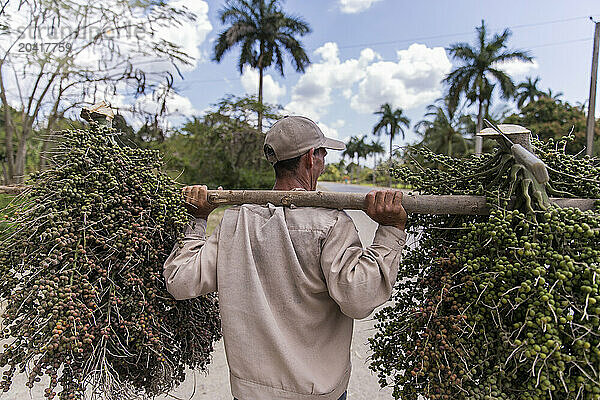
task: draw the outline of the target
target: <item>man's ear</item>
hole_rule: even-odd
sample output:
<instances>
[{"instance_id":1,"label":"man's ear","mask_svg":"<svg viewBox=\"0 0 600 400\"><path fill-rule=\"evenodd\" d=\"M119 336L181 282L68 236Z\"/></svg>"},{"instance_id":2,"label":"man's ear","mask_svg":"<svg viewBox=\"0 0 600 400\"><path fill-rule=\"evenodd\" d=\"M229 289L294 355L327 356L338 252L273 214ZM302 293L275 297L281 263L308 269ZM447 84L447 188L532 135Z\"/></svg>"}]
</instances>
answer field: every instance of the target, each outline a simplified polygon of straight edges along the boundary
<instances>
[{"instance_id":1,"label":"man's ear","mask_svg":"<svg viewBox=\"0 0 600 400\"><path fill-rule=\"evenodd\" d=\"M314 158L314 153L315 149L313 148L312 148L306 153L307 157L306 162L307 160L307 166L310 168L312 168L314 161L313 156Z\"/></svg>"}]
</instances>

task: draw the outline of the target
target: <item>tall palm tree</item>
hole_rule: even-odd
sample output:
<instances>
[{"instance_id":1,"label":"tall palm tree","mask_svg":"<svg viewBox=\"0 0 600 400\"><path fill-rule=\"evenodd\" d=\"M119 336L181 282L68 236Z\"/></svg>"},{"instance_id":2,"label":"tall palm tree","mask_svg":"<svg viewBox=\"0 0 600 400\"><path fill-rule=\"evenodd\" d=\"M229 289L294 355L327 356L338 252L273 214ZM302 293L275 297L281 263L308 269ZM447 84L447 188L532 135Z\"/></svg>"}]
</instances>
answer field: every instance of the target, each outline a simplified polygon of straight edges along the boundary
<instances>
[{"instance_id":1,"label":"tall palm tree","mask_svg":"<svg viewBox=\"0 0 600 400\"><path fill-rule=\"evenodd\" d=\"M449 85L448 95L454 103L458 104L461 94L465 94L469 104L478 103L477 133L482 129L485 101L490 99L495 86L491 81L496 81L499 85L501 98L507 99L514 94L515 86L511 78L498 67L498 63L515 60L526 61L531 61L532 57L526 51L506 49L508 39L511 35L510 30L505 29L502 34L495 34L489 39L483 19L481 26L476 28L477 34L477 43L475 47L467 43L456 43L451 45L448 50L454 59L463 64L456 68L443 80ZM480 137L476 137L475 153L480 155L482 142Z\"/></svg>"},{"instance_id":2,"label":"tall palm tree","mask_svg":"<svg viewBox=\"0 0 600 400\"><path fill-rule=\"evenodd\" d=\"M540 79L541 78L537 77L533 81L531 77L527 77L526 80L522 82L517 85L517 92L515 97L517 101L517 105L521 110L526 102L533 102L540 98L544 93L536 87Z\"/></svg>"},{"instance_id":3,"label":"tall palm tree","mask_svg":"<svg viewBox=\"0 0 600 400\"><path fill-rule=\"evenodd\" d=\"M378 139L377 141L373 140L368 144L369 148L369 153L373 155L374 156L373 173L373 184L377 183L376 182L377 157L377 155L381 154L385 154L385 150L383 146L383 143Z\"/></svg>"},{"instance_id":4,"label":"tall palm tree","mask_svg":"<svg viewBox=\"0 0 600 400\"><path fill-rule=\"evenodd\" d=\"M390 146L389 150L390 154L390 162L392 158L393 139L399 131L402 135L402 140L405 140L405 132L402 126L409 128L410 124L410 120L403 114L403 110L399 108L392 110L392 106L388 103L381 105L379 111L373 113L381 116L380 120L376 124L373 129L373 135L380 136L382 132L390 136Z\"/></svg>"},{"instance_id":5,"label":"tall palm tree","mask_svg":"<svg viewBox=\"0 0 600 400\"><path fill-rule=\"evenodd\" d=\"M587 100L583 102L578 101L576 102L574 107L579 110L583 112L585 112L588 106L587 104L588 102Z\"/></svg>"},{"instance_id":6,"label":"tall palm tree","mask_svg":"<svg viewBox=\"0 0 600 400\"><path fill-rule=\"evenodd\" d=\"M366 159L370 153L370 146L365 142L365 138L363 135L359 140L358 137L356 141L357 159L357 163L360 167L360 159L362 158Z\"/></svg>"},{"instance_id":7,"label":"tall palm tree","mask_svg":"<svg viewBox=\"0 0 600 400\"><path fill-rule=\"evenodd\" d=\"M444 153L452 157L454 151L459 151L466 152L467 148L466 141L463 135L466 125L465 117L471 118L463 115L453 107L449 98L444 99L438 99L436 104L432 104L427 107L427 113L424 115L431 118L420 121L415 127L419 133L423 136L422 144L426 145L431 150L437 153Z\"/></svg>"},{"instance_id":8,"label":"tall palm tree","mask_svg":"<svg viewBox=\"0 0 600 400\"><path fill-rule=\"evenodd\" d=\"M370 150L370 154L374 154L374 169L376 168L377 164L377 155L381 154L385 154L385 150L383 146L383 144L379 139L376 141L371 139L371 143L369 143Z\"/></svg>"},{"instance_id":9,"label":"tall palm tree","mask_svg":"<svg viewBox=\"0 0 600 400\"><path fill-rule=\"evenodd\" d=\"M245 65L258 69L259 75L258 101L262 106L263 92L263 71L274 63L283 77L283 51L289 53L297 72L303 72L310 63L309 59L302 45L296 37L305 35L311 31L310 26L302 18L289 16L282 11L279 0L227 0L224 8L218 13L222 24L229 24L229 27L220 33L216 41L214 48L213 60L217 62L221 61L225 53L232 49L239 44L241 49L238 61L238 66L241 74ZM262 132L262 109L258 110L258 129Z\"/></svg>"},{"instance_id":10,"label":"tall palm tree","mask_svg":"<svg viewBox=\"0 0 600 400\"><path fill-rule=\"evenodd\" d=\"M547 92L543 92L542 95L558 103L560 103L563 101L560 99L563 95L563 93L561 92L553 93L551 89L549 88Z\"/></svg>"},{"instance_id":11,"label":"tall palm tree","mask_svg":"<svg viewBox=\"0 0 600 400\"><path fill-rule=\"evenodd\" d=\"M357 157L359 149L358 148L358 138L353 136L352 137L351 136L346 144L346 147L342 153L343 158L347 157L351 160L351 164L353 162L355 157ZM351 169L352 181L354 181L354 176L355 168L350 164L347 166L351 166Z\"/></svg>"}]
</instances>

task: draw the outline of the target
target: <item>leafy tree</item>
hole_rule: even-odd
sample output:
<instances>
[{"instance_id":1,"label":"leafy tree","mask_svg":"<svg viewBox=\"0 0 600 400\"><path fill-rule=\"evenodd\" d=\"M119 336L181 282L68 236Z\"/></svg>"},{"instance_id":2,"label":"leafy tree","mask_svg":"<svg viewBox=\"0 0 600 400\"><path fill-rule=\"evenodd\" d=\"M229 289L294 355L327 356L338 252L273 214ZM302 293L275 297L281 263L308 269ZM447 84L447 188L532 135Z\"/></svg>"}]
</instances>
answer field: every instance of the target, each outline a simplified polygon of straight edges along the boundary
<instances>
[{"instance_id":1,"label":"leafy tree","mask_svg":"<svg viewBox=\"0 0 600 400\"><path fill-rule=\"evenodd\" d=\"M461 153L466 153L468 149L467 143L464 134L470 120L468 116L463 115L452 106L452 102L448 99L439 99L437 103L428 106L425 116L430 118L420 121L416 126L417 130L423 138L421 144L427 147L431 150L437 153L444 153L451 156L456 152Z\"/></svg>"},{"instance_id":2,"label":"leafy tree","mask_svg":"<svg viewBox=\"0 0 600 400\"><path fill-rule=\"evenodd\" d=\"M325 166L325 170L323 174L319 176L319 181L326 181L339 182L343 180L343 176L345 173L345 165L341 165L338 163L329 163Z\"/></svg>"},{"instance_id":3,"label":"leafy tree","mask_svg":"<svg viewBox=\"0 0 600 400\"><path fill-rule=\"evenodd\" d=\"M157 92L158 86L162 88L158 101L172 93L173 73L180 66L191 64L191 58L181 50L179 46L162 38L158 31L166 26L176 27L195 18L192 13L165 2L150 1L132 2L125 0L109 0L102 2L87 2L31 0L24 2L4 2L0 16L0 55L0 99L4 120L5 168L9 183L22 183L25 176L28 149L36 130L41 128L47 136L52 136L53 131L60 129L59 122L83 104L93 103L115 94L138 95ZM45 153L52 137L42 143L42 153ZM18 111L18 119L9 111L11 106ZM41 155L40 164L44 165L45 156Z\"/></svg>"},{"instance_id":4,"label":"leafy tree","mask_svg":"<svg viewBox=\"0 0 600 400\"><path fill-rule=\"evenodd\" d=\"M4 106L0 106L0 174L0 184L8 185L13 183L13 179L11 179L7 167L8 158L18 150L17 143L12 142L12 148L7 149L6 145L7 129L6 119L4 111ZM42 145L38 138L41 130L32 128L32 137L28 141L28 151L25 156L24 163L24 174L28 174L34 172L37 168L37 163L39 158ZM13 107L8 106L8 112L10 115L14 129L19 130L23 129L23 125L22 114ZM64 120L59 120L56 125L63 127L68 127Z\"/></svg>"},{"instance_id":5,"label":"leafy tree","mask_svg":"<svg viewBox=\"0 0 600 400\"><path fill-rule=\"evenodd\" d=\"M517 85L517 91L516 95L517 105L520 110L524 106L526 102L531 102L535 101L545 94L544 92L538 89L537 85L540 79L539 77L536 77L534 81L531 77L527 77L525 81L522 82Z\"/></svg>"},{"instance_id":6,"label":"leafy tree","mask_svg":"<svg viewBox=\"0 0 600 400\"><path fill-rule=\"evenodd\" d=\"M586 120L586 113L576 106L572 106L567 102L557 102L546 96L543 96L536 101L528 103L520 112L507 117L504 121L504 123L518 124L531 130L532 134L544 139L552 138L557 139L567 135L572 129L576 140L568 143L567 151L572 154L579 153L585 146ZM596 123L594 146L596 150L593 154L598 155L599 153L598 149L600 144L600 130Z\"/></svg>"},{"instance_id":7,"label":"leafy tree","mask_svg":"<svg viewBox=\"0 0 600 400\"><path fill-rule=\"evenodd\" d=\"M403 126L408 129L410 125L410 120L403 114L403 110L399 108L392 110L392 107L388 102L380 106L380 110L373 113L382 116L373 129L373 135L380 136L382 132L390 136L390 146L389 150L390 154L390 160L391 162L393 151L393 140L399 131L402 135L402 140L405 140L405 132Z\"/></svg>"},{"instance_id":8,"label":"leafy tree","mask_svg":"<svg viewBox=\"0 0 600 400\"><path fill-rule=\"evenodd\" d=\"M485 101L491 99L495 86L492 81L498 82L500 92L500 96L505 99L511 98L515 90L515 86L511 78L498 67L498 63L515 60L526 61L531 61L532 57L526 52L521 50L506 50L508 40L511 35L510 30L505 29L502 34L495 34L489 39L483 19L481 26L476 28L477 34L477 42L475 47L463 42L452 44L448 50L454 59L462 63L449 74L443 81L449 85L448 95L453 103L458 105L461 95L465 95L469 105L478 103L477 131L482 130ZM481 153L481 141L477 138L475 151L477 155Z\"/></svg>"},{"instance_id":9,"label":"leafy tree","mask_svg":"<svg viewBox=\"0 0 600 400\"><path fill-rule=\"evenodd\" d=\"M245 64L259 70L258 104L263 104L263 71L274 63L283 77L283 55L284 51L290 55L297 72L303 72L310 61L302 45L296 37L305 35L311 31L310 26L300 18L287 15L282 11L279 0L227 0L224 8L220 11L219 16L222 24L230 24L227 28L219 34L214 47L213 60L217 62L221 61L225 53L238 44L241 46L238 65L241 74ZM262 123L263 109L258 107L258 130L262 132Z\"/></svg>"},{"instance_id":10,"label":"leafy tree","mask_svg":"<svg viewBox=\"0 0 600 400\"><path fill-rule=\"evenodd\" d=\"M271 188L274 183L274 174L271 164L265 159L263 151L264 135L254 127L252 115L256 114L256 109L264 106L259 104L255 97L239 97L228 96L213 106L214 110L209 112L202 117L196 117L186 123L178 132L167 138L159 147L166 154L167 165L175 176L181 175L180 180L187 184L205 184L215 188L220 185L228 189L245 188ZM267 104L264 108L264 117L270 122L280 118L279 108Z\"/></svg>"}]
</instances>

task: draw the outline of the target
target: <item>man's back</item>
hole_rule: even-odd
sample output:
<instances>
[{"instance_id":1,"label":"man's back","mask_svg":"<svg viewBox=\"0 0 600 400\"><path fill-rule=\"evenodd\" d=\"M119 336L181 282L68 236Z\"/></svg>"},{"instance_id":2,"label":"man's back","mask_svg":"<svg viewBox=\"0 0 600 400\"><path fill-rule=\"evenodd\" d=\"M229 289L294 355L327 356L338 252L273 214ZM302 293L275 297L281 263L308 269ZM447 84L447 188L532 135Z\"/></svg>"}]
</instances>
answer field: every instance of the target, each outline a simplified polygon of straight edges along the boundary
<instances>
[{"instance_id":1,"label":"man's back","mask_svg":"<svg viewBox=\"0 0 600 400\"><path fill-rule=\"evenodd\" d=\"M218 290L226 351L231 374L232 394L241 400L262 399L338 399L346 388L350 374L350 345L354 318L364 318L389 298L395 280L405 233L397 228L380 226L371 247L363 249L353 222L344 211L316 208L292 208L247 205L228 209L215 233L204 244L203 226L188 232L182 249L175 248L165 266L168 289L177 298L187 298Z\"/></svg>"}]
</instances>

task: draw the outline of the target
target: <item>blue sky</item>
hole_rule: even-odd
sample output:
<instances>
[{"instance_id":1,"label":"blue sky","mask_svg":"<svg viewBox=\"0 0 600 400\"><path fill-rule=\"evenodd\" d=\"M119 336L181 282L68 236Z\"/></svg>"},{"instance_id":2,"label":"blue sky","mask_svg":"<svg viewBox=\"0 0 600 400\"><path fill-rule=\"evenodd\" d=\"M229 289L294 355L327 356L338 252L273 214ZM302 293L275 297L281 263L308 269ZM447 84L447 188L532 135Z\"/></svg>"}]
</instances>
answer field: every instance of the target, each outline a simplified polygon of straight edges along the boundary
<instances>
[{"instance_id":1,"label":"blue sky","mask_svg":"<svg viewBox=\"0 0 600 400\"><path fill-rule=\"evenodd\" d=\"M600 17L600 1L474 1L333 0L329 1L289 0L283 3L286 13L303 17L311 26L313 32L301 39L313 64L304 75L296 73L288 61L285 66L285 78L272 68L266 71L265 98L286 107L287 112L307 115L319 122L326 134L344 139L350 136L370 133L377 119L373 112L385 101L403 109L414 124L422 119L425 107L443 94L445 88L439 81L455 65L444 49L454 42L474 42L476 28L484 18L490 33L499 32L508 26L513 33L509 43L509 48L529 50L536 61L532 64L512 64L504 67L518 83L527 76L541 77L541 88L563 93L563 99L573 104L588 99L594 26L588 16ZM225 2L211 0L207 2L195 2L193 9L201 16L194 36L186 35L186 40L192 41L200 52L195 68L184 73L184 80L177 83L186 112L201 112L227 94L242 95L257 91L257 72L247 70L241 77L237 68L238 48L228 53L220 64L210 61L214 39L223 28L218 20L218 12ZM413 142L418 138L410 128L405 142ZM178 0L184 5L192 1ZM398 138L394 144L405 143Z\"/></svg>"}]
</instances>

